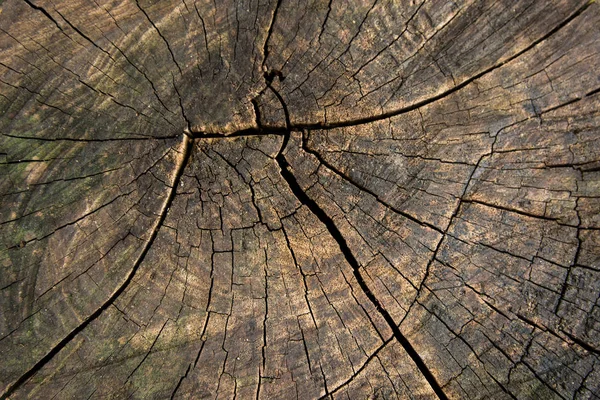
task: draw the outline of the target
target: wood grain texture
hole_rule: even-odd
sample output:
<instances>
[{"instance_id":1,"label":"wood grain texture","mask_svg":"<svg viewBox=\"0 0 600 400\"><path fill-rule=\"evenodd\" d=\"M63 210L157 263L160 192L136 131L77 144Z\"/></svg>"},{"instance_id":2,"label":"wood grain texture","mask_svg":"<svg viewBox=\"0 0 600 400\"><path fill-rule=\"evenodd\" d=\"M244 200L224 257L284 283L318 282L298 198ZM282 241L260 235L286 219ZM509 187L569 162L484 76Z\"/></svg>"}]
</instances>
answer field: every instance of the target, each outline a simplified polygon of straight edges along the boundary
<instances>
[{"instance_id":1,"label":"wood grain texture","mask_svg":"<svg viewBox=\"0 0 600 400\"><path fill-rule=\"evenodd\" d=\"M200 398L510 398L587 399L600 397L600 64L600 7L595 1L340 1L282 0L275 1L3 0L0 4L0 391L1 399Z\"/></svg>"}]
</instances>

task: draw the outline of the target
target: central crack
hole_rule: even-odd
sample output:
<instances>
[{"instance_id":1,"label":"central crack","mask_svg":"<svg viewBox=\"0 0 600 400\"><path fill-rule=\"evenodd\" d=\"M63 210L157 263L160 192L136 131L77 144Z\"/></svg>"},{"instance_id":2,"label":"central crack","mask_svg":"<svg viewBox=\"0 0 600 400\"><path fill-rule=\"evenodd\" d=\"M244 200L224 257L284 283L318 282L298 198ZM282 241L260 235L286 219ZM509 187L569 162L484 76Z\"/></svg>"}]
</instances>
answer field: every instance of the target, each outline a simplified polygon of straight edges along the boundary
<instances>
[{"instance_id":1,"label":"central crack","mask_svg":"<svg viewBox=\"0 0 600 400\"><path fill-rule=\"evenodd\" d=\"M292 131L288 109L281 95L271 85L274 74L265 75L267 86L277 98L281 104L285 116L286 128L282 145L275 159L280 168L281 175L297 199L305 206L324 224L332 238L336 241L340 250L347 262L352 268L354 276L362 290L367 297L384 319L392 331L395 338L408 354L440 399L447 399L446 395L433 375L422 359L406 337L402 333L390 314L382 305L367 285L360 272L360 264L350 249L345 238L335 224L333 220L301 187L290 169L290 165L285 157L284 152L289 142L290 135Z\"/></svg>"}]
</instances>

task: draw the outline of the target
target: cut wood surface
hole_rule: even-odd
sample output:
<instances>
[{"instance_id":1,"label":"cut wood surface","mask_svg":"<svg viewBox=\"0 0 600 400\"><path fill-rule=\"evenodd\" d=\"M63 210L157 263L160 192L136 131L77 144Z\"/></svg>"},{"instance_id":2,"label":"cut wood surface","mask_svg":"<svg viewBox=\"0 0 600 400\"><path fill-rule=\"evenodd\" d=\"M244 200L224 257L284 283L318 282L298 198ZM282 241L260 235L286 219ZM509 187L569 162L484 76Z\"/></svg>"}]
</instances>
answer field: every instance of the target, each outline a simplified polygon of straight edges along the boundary
<instances>
[{"instance_id":1,"label":"cut wood surface","mask_svg":"<svg viewBox=\"0 0 600 400\"><path fill-rule=\"evenodd\" d=\"M545 1L244 0L237 1L55 0L0 0L0 399L322 398L583 399L600 398L600 4L587 0Z\"/></svg>"}]
</instances>

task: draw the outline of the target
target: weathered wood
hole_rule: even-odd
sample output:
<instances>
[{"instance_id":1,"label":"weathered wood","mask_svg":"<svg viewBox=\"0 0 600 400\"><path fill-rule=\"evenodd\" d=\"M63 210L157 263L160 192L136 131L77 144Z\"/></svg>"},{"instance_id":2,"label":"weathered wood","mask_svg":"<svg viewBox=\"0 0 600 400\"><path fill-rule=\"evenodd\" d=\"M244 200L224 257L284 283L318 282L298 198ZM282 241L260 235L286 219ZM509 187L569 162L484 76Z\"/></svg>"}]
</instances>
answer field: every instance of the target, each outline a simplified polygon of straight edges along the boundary
<instances>
[{"instance_id":1,"label":"weathered wood","mask_svg":"<svg viewBox=\"0 0 600 400\"><path fill-rule=\"evenodd\" d=\"M600 30L600 6L593 1L339 1L90 1L6 0L0 3L0 288L0 398L373 398L600 398Z\"/></svg>"}]
</instances>

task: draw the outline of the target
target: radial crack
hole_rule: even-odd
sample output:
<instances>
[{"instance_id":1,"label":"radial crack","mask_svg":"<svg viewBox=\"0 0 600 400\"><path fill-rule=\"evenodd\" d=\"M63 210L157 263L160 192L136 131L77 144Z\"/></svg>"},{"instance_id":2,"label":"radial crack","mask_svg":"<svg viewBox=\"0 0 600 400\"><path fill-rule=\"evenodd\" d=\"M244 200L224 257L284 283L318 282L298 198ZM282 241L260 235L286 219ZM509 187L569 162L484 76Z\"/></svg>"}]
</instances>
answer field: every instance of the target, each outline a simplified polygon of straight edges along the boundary
<instances>
[{"instance_id":1,"label":"radial crack","mask_svg":"<svg viewBox=\"0 0 600 400\"><path fill-rule=\"evenodd\" d=\"M268 44L273 32L274 27L278 12L281 5L282 0L278 0L273 13L267 32L267 36L264 43L263 48L263 54L262 67L264 71L266 68L266 60L268 56L269 52Z\"/></svg>"},{"instance_id":2,"label":"radial crack","mask_svg":"<svg viewBox=\"0 0 600 400\"><path fill-rule=\"evenodd\" d=\"M20 387L40 370L64 348L82 331L112 305L117 298L122 294L132 281L141 264L145 258L156 238L176 194L177 187L190 156L193 140L188 137L183 135L180 151L181 154L176 166L171 186L162 207L158 218L147 241L129 273L123 282L112 294L106 301L54 346L37 362L14 382L8 385L4 391L0 396L0 400L8 399L14 391Z\"/></svg>"},{"instance_id":3,"label":"radial crack","mask_svg":"<svg viewBox=\"0 0 600 400\"><path fill-rule=\"evenodd\" d=\"M462 89L474 81L479 79L497 69L514 60L557 33L585 11L595 0L590 0L578 9L550 31L530 44L530 45L507 58L476 74L462 82L441 93L401 108L382 113L377 115L342 121L329 123L322 122L292 125L293 129L330 129L344 127L361 125L381 120L410 112L442 99Z\"/></svg>"}]
</instances>

